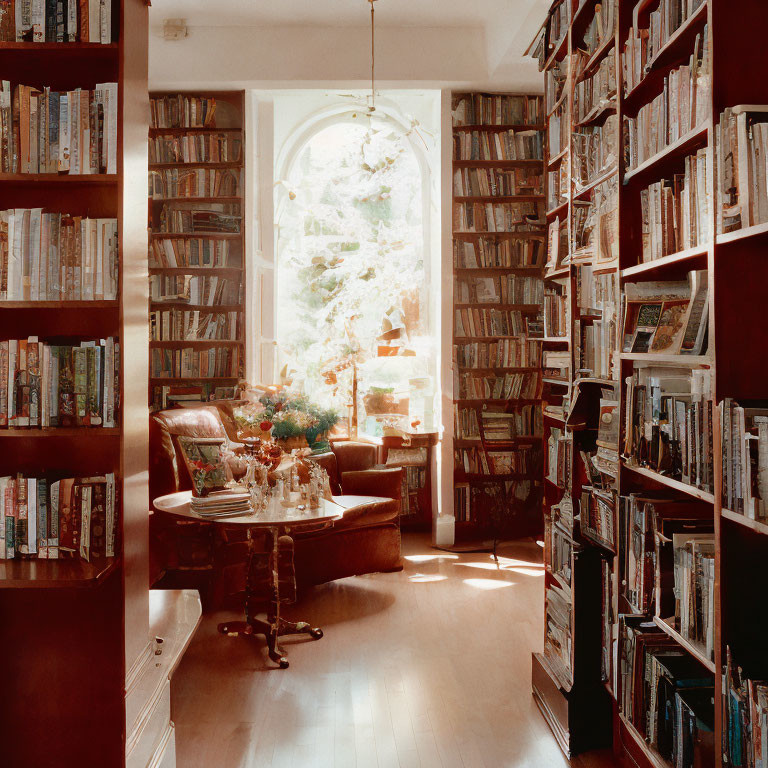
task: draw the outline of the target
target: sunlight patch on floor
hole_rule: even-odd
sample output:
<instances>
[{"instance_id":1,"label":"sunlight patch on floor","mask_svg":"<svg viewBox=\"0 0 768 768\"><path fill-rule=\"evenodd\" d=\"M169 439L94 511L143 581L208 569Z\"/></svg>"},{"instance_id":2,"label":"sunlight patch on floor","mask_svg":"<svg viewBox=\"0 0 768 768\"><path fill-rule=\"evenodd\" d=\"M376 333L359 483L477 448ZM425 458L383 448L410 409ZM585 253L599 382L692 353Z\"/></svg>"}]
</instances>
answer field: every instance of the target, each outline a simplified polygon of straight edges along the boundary
<instances>
[{"instance_id":1,"label":"sunlight patch on floor","mask_svg":"<svg viewBox=\"0 0 768 768\"><path fill-rule=\"evenodd\" d=\"M450 560L457 559L460 557L456 554L450 554L446 553L444 554L432 554L410 555L406 555L403 559L416 563L421 563L434 561L438 561L443 559Z\"/></svg>"},{"instance_id":2,"label":"sunlight patch on floor","mask_svg":"<svg viewBox=\"0 0 768 768\"><path fill-rule=\"evenodd\" d=\"M474 578L472 579L464 579L463 583L474 588L482 590L493 590L512 586L514 582L490 579Z\"/></svg>"},{"instance_id":3,"label":"sunlight patch on floor","mask_svg":"<svg viewBox=\"0 0 768 768\"><path fill-rule=\"evenodd\" d=\"M409 581L418 583L429 582L434 582L446 580L448 577L444 575L440 574L416 574L409 576Z\"/></svg>"}]
</instances>

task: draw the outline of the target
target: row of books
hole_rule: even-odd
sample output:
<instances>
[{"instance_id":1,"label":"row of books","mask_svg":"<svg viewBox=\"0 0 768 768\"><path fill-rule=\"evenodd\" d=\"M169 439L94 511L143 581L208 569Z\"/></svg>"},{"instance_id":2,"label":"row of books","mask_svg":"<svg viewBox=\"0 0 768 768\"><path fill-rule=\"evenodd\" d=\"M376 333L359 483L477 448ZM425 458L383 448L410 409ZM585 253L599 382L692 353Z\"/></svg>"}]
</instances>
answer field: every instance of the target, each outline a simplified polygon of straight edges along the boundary
<instances>
[{"instance_id":1,"label":"row of books","mask_svg":"<svg viewBox=\"0 0 768 768\"><path fill-rule=\"evenodd\" d=\"M575 331L575 337L578 341L578 347L576 351L577 367L580 376L584 376L608 379L612 379L618 363L616 358L617 324L615 319L594 319L591 323L578 322Z\"/></svg>"},{"instance_id":2,"label":"row of books","mask_svg":"<svg viewBox=\"0 0 768 768\"><path fill-rule=\"evenodd\" d=\"M659 628L641 617L621 616L619 624L619 643L621 690L620 710L651 748L662 758L677 768L691 768L714 764L714 676Z\"/></svg>"},{"instance_id":3,"label":"row of books","mask_svg":"<svg viewBox=\"0 0 768 768\"><path fill-rule=\"evenodd\" d=\"M546 24L546 39L547 45L544 46L543 55L546 59L552 53L566 34L570 23L570 9L572 4L569 2L562 2L551 8ZM543 61L540 61L540 69L543 68Z\"/></svg>"},{"instance_id":4,"label":"row of books","mask_svg":"<svg viewBox=\"0 0 768 768\"><path fill-rule=\"evenodd\" d=\"M149 276L150 297L152 301L159 302L165 301L184 302L197 306L236 305L241 302L241 285L239 281L215 276L209 276L155 274Z\"/></svg>"},{"instance_id":5,"label":"row of books","mask_svg":"<svg viewBox=\"0 0 768 768\"><path fill-rule=\"evenodd\" d=\"M552 427L547 441L547 460L546 475L548 480L559 488L570 489L571 481L571 461L573 453L573 441L572 437L559 428Z\"/></svg>"},{"instance_id":6,"label":"row of books","mask_svg":"<svg viewBox=\"0 0 768 768\"><path fill-rule=\"evenodd\" d=\"M570 125L570 112L567 103L563 103L555 109L553 113L548 119L547 128L548 148L548 155L550 159L557 157L569 147Z\"/></svg>"},{"instance_id":7,"label":"row of books","mask_svg":"<svg viewBox=\"0 0 768 768\"><path fill-rule=\"evenodd\" d=\"M235 389L234 385L223 386L213 383L196 383L186 382L181 384L156 385L152 387L151 409L154 411L168 408L184 402L206 402L210 400L220 400L233 399L235 395Z\"/></svg>"},{"instance_id":8,"label":"row of books","mask_svg":"<svg viewBox=\"0 0 768 768\"><path fill-rule=\"evenodd\" d=\"M520 408L509 412L501 412L490 408L482 410L480 424L482 434L485 441L507 441L519 438L540 438L543 430L542 413L539 405L525 405Z\"/></svg>"},{"instance_id":9,"label":"row of books","mask_svg":"<svg viewBox=\"0 0 768 768\"><path fill-rule=\"evenodd\" d=\"M460 168L454 170L454 194L458 196L508 196L538 194L542 194L542 176L538 170L525 168L504 169L482 168Z\"/></svg>"},{"instance_id":10,"label":"row of books","mask_svg":"<svg viewBox=\"0 0 768 768\"><path fill-rule=\"evenodd\" d=\"M0 169L7 173L26 173L113 174L117 171L117 122L118 96L116 83L98 83L93 91L78 89L65 92L52 91L47 87L40 88L16 84L12 91L10 81L3 80L0 85Z\"/></svg>"},{"instance_id":11,"label":"row of books","mask_svg":"<svg viewBox=\"0 0 768 768\"><path fill-rule=\"evenodd\" d=\"M577 193L601 177L617 169L619 156L618 133L618 119L616 115L609 115L603 124L595 126L583 126L572 134L572 170L575 188Z\"/></svg>"},{"instance_id":12,"label":"row of books","mask_svg":"<svg viewBox=\"0 0 768 768\"><path fill-rule=\"evenodd\" d=\"M572 234L570 258L571 263L584 262L596 263L615 262L618 258L618 176L614 175L593 188L590 199L574 201L572 208Z\"/></svg>"},{"instance_id":13,"label":"row of books","mask_svg":"<svg viewBox=\"0 0 768 768\"><path fill-rule=\"evenodd\" d=\"M201 350L189 347L181 349L165 349L153 348L150 355L151 371L151 377L157 378L239 378L241 374L241 367L240 350L236 347L213 347L209 349Z\"/></svg>"},{"instance_id":14,"label":"row of books","mask_svg":"<svg viewBox=\"0 0 768 768\"><path fill-rule=\"evenodd\" d=\"M725 671L723 683L723 763L740 768L764 768L768 762L768 681L749 674L735 662L731 648L727 646Z\"/></svg>"},{"instance_id":15,"label":"row of books","mask_svg":"<svg viewBox=\"0 0 768 768\"><path fill-rule=\"evenodd\" d=\"M509 130L492 132L482 131L475 131L455 132L453 137L454 145L454 160L481 161L497 160L502 161L541 160L543 156L543 133L539 131L519 131Z\"/></svg>"},{"instance_id":16,"label":"row of books","mask_svg":"<svg viewBox=\"0 0 768 768\"><path fill-rule=\"evenodd\" d=\"M461 408L454 403L454 436L459 439L480 439L480 431L478 415L478 410L475 408Z\"/></svg>"},{"instance_id":17,"label":"row of books","mask_svg":"<svg viewBox=\"0 0 768 768\"><path fill-rule=\"evenodd\" d=\"M626 420L623 452L629 463L646 468L711 493L714 487L713 454L713 409L709 371L650 366L636 368L631 376L626 379Z\"/></svg>"},{"instance_id":18,"label":"row of books","mask_svg":"<svg viewBox=\"0 0 768 768\"><path fill-rule=\"evenodd\" d=\"M454 358L459 368L495 368L518 367L538 367L541 363L541 342L524 338L500 339L495 342L478 342L458 344L454 348Z\"/></svg>"},{"instance_id":19,"label":"row of books","mask_svg":"<svg viewBox=\"0 0 768 768\"><path fill-rule=\"evenodd\" d=\"M721 114L717 133L719 204L717 210L718 232L723 233L763 223L768 221L768 172L765 159L768 154L768 106L753 106L728 108Z\"/></svg>"},{"instance_id":20,"label":"row of books","mask_svg":"<svg viewBox=\"0 0 768 768\"><path fill-rule=\"evenodd\" d=\"M543 106L541 97L521 95L510 95L471 93L457 96L453 99L452 112L453 126L476 125L535 125L543 121Z\"/></svg>"},{"instance_id":21,"label":"row of books","mask_svg":"<svg viewBox=\"0 0 768 768\"><path fill-rule=\"evenodd\" d=\"M611 272L597 272L596 268L589 265L579 265L576 271L576 296L579 314L582 318L586 316L598 317L604 322L612 322L617 325L621 300L619 286L616 274ZM617 348L617 343L611 349Z\"/></svg>"},{"instance_id":22,"label":"row of books","mask_svg":"<svg viewBox=\"0 0 768 768\"><path fill-rule=\"evenodd\" d=\"M523 238L519 239L507 238L501 240L491 237L482 237L469 241L454 239L454 267L467 269L504 267L509 268L539 267L543 264L544 244L543 240L532 238Z\"/></svg>"},{"instance_id":23,"label":"row of books","mask_svg":"<svg viewBox=\"0 0 768 768\"><path fill-rule=\"evenodd\" d=\"M243 142L241 136L232 132L222 133L211 132L182 135L158 135L149 137L149 163L224 163L237 162L242 159Z\"/></svg>"},{"instance_id":24,"label":"row of books","mask_svg":"<svg viewBox=\"0 0 768 768\"><path fill-rule=\"evenodd\" d=\"M498 400L515 400L519 399L532 400L541 397L541 378L538 373L512 374L508 373L502 376L482 376L456 373L454 385L454 392L459 399L483 400L487 399Z\"/></svg>"},{"instance_id":25,"label":"row of books","mask_svg":"<svg viewBox=\"0 0 768 768\"><path fill-rule=\"evenodd\" d=\"M468 448L455 450L455 467L469 474L496 475L528 474L535 469L535 449L528 447L522 447L512 450L485 450L481 448Z\"/></svg>"},{"instance_id":26,"label":"row of books","mask_svg":"<svg viewBox=\"0 0 768 768\"><path fill-rule=\"evenodd\" d=\"M642 224L642 259L646 262L707 243L711 238L708 215L709 201L707 190L707 149L701 149L694 155L686 155L684 173L674 175L673 179L664 179L641 191L640 197Z\"/></svg>"},{"instance_id":27,"label":"row of books","mask_svg":"<svg viewBox=\"0 0 768 768\"><path fill-rule=\"evenodd\" d=\"M159 232L164 233L190 234L217 233L240 233L242 217L240 203L211 203L202 208L193 204L180 203L173 205L163 205L160 215L160 223Z\"/></svg>"},{"instance_id":28,"label":"row of books","mask_svg":"<svg viewBox=\"0 0 768 768\"><path fill-rule=\"evenodd\" d=\"M55 345L40 341L35 335L27 339L0 341L0 427L20 428L29 427L116 427L120 398L120 355L119 342L113 338L97 341L82 341L79 346Z\"/></svg>"},{"instance_id":29,"label":"row of books","mask_svg":"<svg viewBox=\"0 0 768 768\"><path fill-rule=\"evenodd\" d=\"M546 110L547 114L551 113L562 96L567 78L570 56L566 55L562 60L557 60L553 61L551 67L544 72L545 80L545 96Z\"/></svg>"},{"instance_id":30,"label":"row of books","mask_svg":"<svg viewBox=\"0 0 768 768\"><path fill-rule=\"evenodd\" d=\"M559 163L554 170L548 172L547 179L547 209L550 211L567 201L570 181L567 165L563 163Z\"/></svg>"},{"instance_id":31,"label":"row of books","mask_svg":"<svg viewBox=\"0 0 768 768\"><path fill-rule=\"evenodd\" d=\"M710 114L709 96L710 92L707 32L706 27L702 35L697 35L694 52L690 58L690 63L674 69L665 77L663 91L654 99L640 108L636 118L626 118L625 146L626 168L631 170L663 150L683 136L704 124Z\"/></svg>"},{"instance_id":32,"label":"row of books","mask_svg":"<svg viewBox=\"0 0 768 768\"><path fill-rule=\"evenodd\" d=\"M406 466L403 473L401 489L401 500L400 517L419 514L421 511L421 506L419 498L419 491L425 487L426 483L426 467L422 466Z\"/></svg>"},{"instance_id":33,"label":"row of books","mask_svg":"<svg viewBox=\"0 0 768 768\"><path fill-rule=\"evenodd\" d=\"M559 337L566 338L569 330L568 325L568 297L549 284L544 299L544 333L547 338Z\"/></svg>"},{"instance_id":34,"label":"row of books","mask_svg":"<svg viewBox=\"0 0 768 768\"><path fill-rule=\"evenodd\" d=\"M22 475L0 477L0 560L19 558L54 559L80 559L88 562L114 556L116 552L118 506L114 473L99 476L61 479L26 477Z\"/></svg>"},{"instance_id":35,"label":"row of books","mask_svg":"<svg viewBox=\"0 0 768 768\"><path fill-rule=\"evenodd\" d=\"M0 300L27 301L113 300L117 298L118 282L118 250L117 219L92 219L60 213L44 213L42 208L26 209L19 208L0 212Z\"/></svg>"},{"instance_id":36,"label":"row of books","mask_svg":"<svg viewBox=\"0 0 768 768\"><path fill-rule=\"evenodd\" d=\"M568 584L553 583L546 587L545 596L545 628L544 655L563 685L570 686L573 681L573 667L572 646L573 642L572 629L572 590Z\"/></svg>"},{"instance_id":37,"label":"row of books","mask_svg":"<svg viewBox=\"0 0 768 768\"><path fill-rule=\"evenodd\" d=\"M591 76L578 80L574 88L574 117L577 122L584 121L614 102L617 90L615 57L609 55L602 59L595 73Z\"/></svg>"},{"instance_id":38,"label":"row of books","mask_svg":"<svg viewBox=\"0 0 768 768\"><path fill-rule=\"evenodd\" d=\"M624 287L624 316L622 326L622 350L626 353L647 353L691 355L701 355L706 351L708 323L708 275L706 270L690 271L685 281L626 283Z\"/></svg>"},{"instance_id":39,"label":"row of books","mask_svg":"<svg viewBox=\"0 0 768 768\"><path fill-rule=\"evenodd\" d=\"M150 240L150 268L178 268L191 267L196 268L241 267L242 263L240 243L227 239L209 238L204 237L194 238L183 238L163 237Z\"/></svg>"},{"instance_id":40,"label":"row of books","mask_svg":"<svg viewBox=\"0 0 768 768\"><path fill-rule=\"evenodd\" d=\"M529 230L533 227L540 226L540 212L538 204L534 202L494 203L458 203L454 205L454 230L460 232L517 232Z\"/></svg>"},{"instance_id":41,"label":"row of books","mask_svg":"<svg viewBox=\"0 0 768 768\"><path fill-rule=\"evenodd\" d=\"M661 0L657 9L649 13L649 26L645 28L630 28L622 55L622 65L624 73L625 92L628 93L639 84L656 56L677 30L691 17L706 0Z\"/></svg>"},{"instance_id":42,"label":"row of books","mask_svg":"<svg viewBox=\"0 0 768 768\"><path fill-rule=\"evenodd\" d=\"M722 504L725 509L742 514L749 519L764 522L768 521L768 403L746 403L742 405L730 398L724 398L719 407L722 447Z\"/></svg>"},{"instance_id":43,"label":"row of books","mask_svg":"<svg viewBox=\"0 0 768 768\"><path fill-rule=\"evenodd\" d=\"M112 42L112 0L5 0L0 6L0 42L65 43L95 43L108 44Z\"/></svg>"},{"instance_id":44,"label":"row of books","mask_svg":"<svg viewBox=\"0 0 768 768\"><path fill-rule=\"evenodd\" d=\"M198 340L237 340L242 338L242 331L239 312L233 311L221 313L202 312L198 311L168 310L150 312L150 340L157 341Z\"/></svg>"},{"instance_id":45,"label":"row of books","mask_svg":"<svg viewBox=\"0 0 768 768\"><path fill-rule=\"evenodd\" d=\"M487 337L510 336L523 336L527 331L527 325L520 311L482 308L462 308L455 310L455 322L454 333L455 337Z\"/></svg>"},{"instance_id":46,"label":"row of books","mask_svg":"<svg viewBox=\"0 0 768 768\"><path fill-rule=\"evenodd\" d=\"M674 533L673 537L674 561L674 588L676 599L675 622L682 637L701 649L706 658L714 661L715 615L714 611L715 595L715 542L713 533L692 534L688 533Z\"/></svg>"},{"instance_id":47,"label":"row of books","mask_svg":"<svg viewBox=\"0 0 768 768\"><path fill-rule=\"evenodd\" d=\"M605 0L595 5L594 12L583 36L583 49L588 57L595 53L599 47L614 37L618 11L618 0Z\"/></svg>"},{"instance_id":48,"label":"row of books","mask_svg":"<svg viewBox=\"0 0 768 768\"><path fill-rule=\"evenodd\" d=\"M215 97L191 96L180 94L175 94L150 98L150 128L215 128L216 101Z\"/></svg>"},{"instance_id":49,"label":"row of books","mask_svg":"<svg viewBox=\"0 0 768 768\"><path fill-rule=\"evenodd\" d=\"M236 169L187 168L181 169L172 168L161 170L154 170L149 172L149 197L154 200L159 200L168 198L221 197L231 197L240 195L240 171Z\"/></svg>"},{"instance_id":50,"label":"row of books","mask_svg":"<svg viewBox=\"0 0 768 768\"><path fill-rule=\"evenodd\" d=\"M503 276L484 276L464 278L457 281L454 301L458 303L523 304L531 305L540 304L543 298L543 284L540 278L511 274Z\"/></svg>"}]
</instances>

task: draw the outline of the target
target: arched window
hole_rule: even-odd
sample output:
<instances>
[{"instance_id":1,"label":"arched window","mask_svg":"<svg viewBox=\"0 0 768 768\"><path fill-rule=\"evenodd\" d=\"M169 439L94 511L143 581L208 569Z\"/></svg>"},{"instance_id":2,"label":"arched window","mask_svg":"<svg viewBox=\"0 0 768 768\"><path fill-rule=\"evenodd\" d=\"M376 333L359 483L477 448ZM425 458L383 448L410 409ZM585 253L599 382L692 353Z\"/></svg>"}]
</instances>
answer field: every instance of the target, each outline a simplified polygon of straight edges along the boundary
<instances>
[{"instance_id":1,"label":"arched window","mask_svg":"<svg viewBox=\"0 0 768 768\"><path fill-rule=\"evenodd\" d=\"M352 416L353 391L357 392L356 418L361 431L380 435L384 425L401 426L420 417L424 396L430 397L434 387L434 344L429 313L429 284L427 183L425 165L413 143L419 135L384 115L373 117L349 111L317 123L295 146L277 188L277 297L276 324L279 366L286 377L322 404L338 408L342 417Z\"/></svg>"}]
</instances>

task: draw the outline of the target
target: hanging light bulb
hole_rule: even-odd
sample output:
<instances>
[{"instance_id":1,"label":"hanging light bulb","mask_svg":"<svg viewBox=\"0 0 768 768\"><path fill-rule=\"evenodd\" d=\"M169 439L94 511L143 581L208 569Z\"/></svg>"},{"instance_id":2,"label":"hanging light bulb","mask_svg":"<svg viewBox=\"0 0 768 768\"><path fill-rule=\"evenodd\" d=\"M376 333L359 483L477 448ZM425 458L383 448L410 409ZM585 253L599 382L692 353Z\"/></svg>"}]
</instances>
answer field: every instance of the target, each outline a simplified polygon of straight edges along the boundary
<instances>
[{"instance_id":1,"label":"hanging light bulb","mask_svg":"<svg viewBox=\"0 0 768 768\"><path fill-rule=\"evenodd\" d=\"M370 3L371 11L371 96L369 102L368 109L369 113L375 112L375 62L374 49L375 35L374 2L377 0L366 0Z\"/></svg>"}]
</instances>

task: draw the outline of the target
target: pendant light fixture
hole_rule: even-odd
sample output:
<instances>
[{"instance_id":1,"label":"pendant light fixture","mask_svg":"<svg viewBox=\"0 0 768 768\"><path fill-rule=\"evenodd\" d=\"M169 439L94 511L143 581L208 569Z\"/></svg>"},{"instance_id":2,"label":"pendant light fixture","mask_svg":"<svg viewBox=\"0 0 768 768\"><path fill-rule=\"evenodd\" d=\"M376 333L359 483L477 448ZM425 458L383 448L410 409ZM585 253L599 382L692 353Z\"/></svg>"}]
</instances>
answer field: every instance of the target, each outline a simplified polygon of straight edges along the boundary
<instances>
[{"instance_id":1,"label":"pendant light fixture","mask_svg":"<svg viewBox=\"0 0 768 768\"><path fill-rule=\"evenodd\" d=\"M369 100L368 109L369 113L375 112L375 57L374 53L375 49L375 19L374 4L377 0L366 0L370 3L371 17L371 95Z\"/></svg>"}]
</instances>

